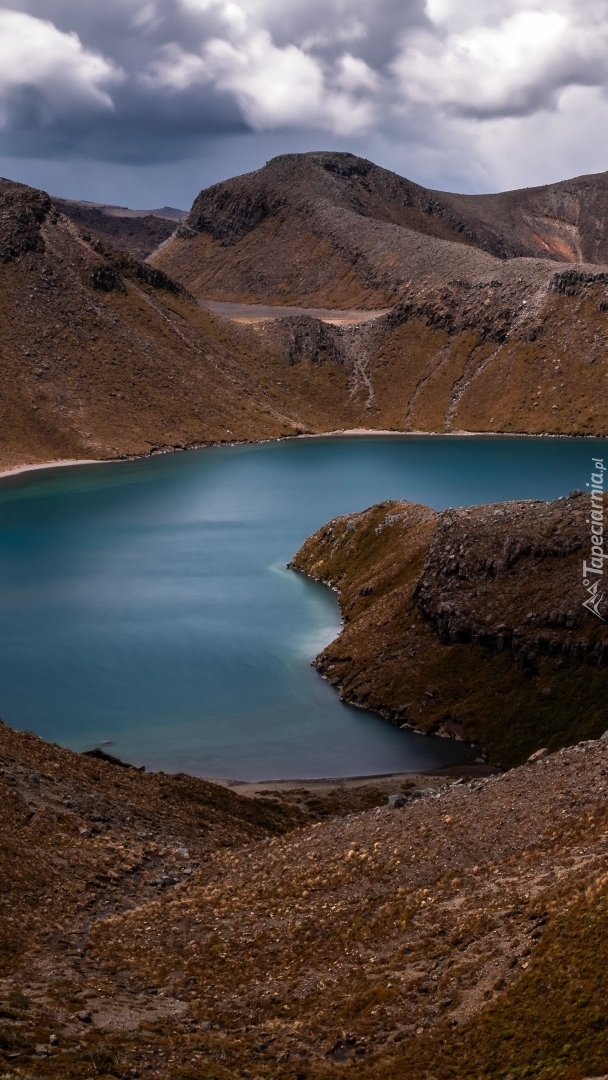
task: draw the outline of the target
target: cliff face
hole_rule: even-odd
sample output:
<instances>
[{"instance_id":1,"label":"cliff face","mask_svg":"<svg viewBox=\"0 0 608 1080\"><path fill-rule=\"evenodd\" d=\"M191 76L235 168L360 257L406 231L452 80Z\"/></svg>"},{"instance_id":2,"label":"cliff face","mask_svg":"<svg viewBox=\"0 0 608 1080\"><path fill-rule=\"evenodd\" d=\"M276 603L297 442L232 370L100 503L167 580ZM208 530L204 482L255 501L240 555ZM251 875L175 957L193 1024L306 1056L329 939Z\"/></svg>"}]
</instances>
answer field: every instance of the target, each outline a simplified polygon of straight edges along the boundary
<instances>
[{"instance_id":1,"label":"cliff face","mask_svg":"<svg viewBox=\"0 0 608 1080\"><path fill-rule=\"evenodd\" d=\"M589 499L579 494L553 503L524 502L435 513L428 508L404 503L384 503L360 514L334 520L306 541L290 565L338 589L346 625L338 638L317 657L315 664L348 701L373 709L394 721L429 733L437 731L478 743L503 766L517 764L540 747L556 748L584 737L598 737L608 726L607 686L608 632L604 622L582 606L588 597L582 582L582 563L589 550Z\"/></svg>"}]
</instances>

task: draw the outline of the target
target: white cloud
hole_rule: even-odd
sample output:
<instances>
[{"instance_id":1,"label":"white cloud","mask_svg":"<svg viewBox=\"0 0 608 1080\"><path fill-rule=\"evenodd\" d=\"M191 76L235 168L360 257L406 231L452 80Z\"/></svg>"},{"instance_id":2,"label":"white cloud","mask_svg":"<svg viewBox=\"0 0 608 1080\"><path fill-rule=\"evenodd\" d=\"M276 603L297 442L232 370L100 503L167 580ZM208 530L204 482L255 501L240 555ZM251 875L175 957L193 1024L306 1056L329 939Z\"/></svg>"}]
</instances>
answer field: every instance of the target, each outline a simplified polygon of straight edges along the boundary
<instances>
[{"instance_id":1,"label":"white cloud","mask_svg":"<svg viewBox=\"0 0 608 1080\"><path fill-rule=\"evenodd\" d=\"M204 44L199 54L187 52L174 44L164 48L162 58L152 65L148 78L152 84L179 92L196 85L211 85L215 90L232 96L238 104L248 124L256 131L273 130L290 127L327 130L343 135L359 134L371 128L375 114L372 102L356 94L375 89L377 78L364 62L349 55L339 57L335 71L326 72L319 60L293 44L277 47L267 30L258 30L236 44L215 37Z\"/></svg>"},{"instance_id":2,"label":"white cloud","mask_svg":"<svg viewBox=\"0 0 608 1080\"><path fill-rule=\"evenodd\" d=\"M65 118L84 109L111 111L113 104L108 87L122 79L119 68L98 53L85 49L76 32L61 32L52 23L18 11L0 9L0 123L6 125L14 108L24 101L23 95L35 94L34 106L40 123L51 123L59 118Z\"/></svg>"},{"instance_id":3,"label":"white cloud","mask_svg":"<svg viewBox=\"0 0 608 1080\"><path fill-rule=\"evenodd\" d=\"M529 9L517 11L495 25L475 25L440 36L429 31L420 32L408 40L393 66L403 96L407 101L429 103L452 112L481 118L524 114L555 106L561 92L569 85L581 85L605 82L608 74L606 59L608 26L578 25L562 11Z\"/></svg>"},{"instance_id":4,"label":"white cloud","mask_svg":"<svg viewBox=\"0 0 608 1080\"><path fill-rule=\"evenodd\" d=\"M350 54L346 54L339 58L337 66L336 84L346 91L355 92L360 90L375 91L379 88L381 81L377 73L368 66L365 61Z\"/></svg>"},{"instance_id":5,"label":"white cloud","mask_svg":"<svg viewBox=\"0 0 608 1080\"><path fill-rule=\"evenodd\" d=\"M433 186L490 187L510 182L525 183L559 167L559 175L608 166L603 136L608 118L608 0L373 0L191 0L0 0L0 151L26 156L40 153L43 143L49 156L78 154L118 161L154 162L185 159L214 137L241 138L249 156L252 138L294 137L303 150L335 138L335 144L374 157Z\"/></svg>"}]
</instances>

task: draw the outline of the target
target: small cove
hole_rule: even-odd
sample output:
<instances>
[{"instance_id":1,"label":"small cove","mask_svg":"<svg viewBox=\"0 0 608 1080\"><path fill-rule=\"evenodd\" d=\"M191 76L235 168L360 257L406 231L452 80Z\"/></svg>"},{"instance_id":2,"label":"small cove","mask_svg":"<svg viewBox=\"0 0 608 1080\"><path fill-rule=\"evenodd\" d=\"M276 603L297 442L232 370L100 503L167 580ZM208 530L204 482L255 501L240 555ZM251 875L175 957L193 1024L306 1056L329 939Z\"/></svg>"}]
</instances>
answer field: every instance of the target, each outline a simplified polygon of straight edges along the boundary
<instances>
[{"instance_id":1,"label":"small cove","mask_svg":"<svg viewBox=\"0 0 608 1080\"><path fill-rule=\"evenodd\" d=\"M554 498L586 485L591 456L606 456L606 440L480 436L351 436L211 448L133 461L45 470L6 478L0 482L0 714L7 723L80 751L103 743L111 753L146 767L241 779L340 776L427 769L463 758L461 746L396 730L378 718L345 705L309 665L312 658L340 629L336 596L284 567L308 534L335 515L353 512L384 499L406 498L439 508L516 498Z\"/></svg>"}]
</instances>

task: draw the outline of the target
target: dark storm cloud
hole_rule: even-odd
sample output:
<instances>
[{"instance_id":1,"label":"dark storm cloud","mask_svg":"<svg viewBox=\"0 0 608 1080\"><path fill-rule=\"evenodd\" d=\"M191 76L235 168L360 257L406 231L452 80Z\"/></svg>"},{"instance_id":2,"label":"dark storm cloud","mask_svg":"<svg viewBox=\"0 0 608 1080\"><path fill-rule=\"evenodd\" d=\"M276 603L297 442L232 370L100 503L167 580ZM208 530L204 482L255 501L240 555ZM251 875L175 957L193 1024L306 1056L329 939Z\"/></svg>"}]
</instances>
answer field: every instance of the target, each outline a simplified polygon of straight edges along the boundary
<instances>
[{"instance_id":1,"label":"dark storm cloud","mask_svg":"<svg viewBox=\"0 0 608 1080\"><path fill-rule=\"evenodd\" d=\"M453 156L456 150L482 173L507 152L509 163L523 158L519 143L531 132L552 141L548 149L571 145L583 116L604 124L608 81L608 0L467 0L309 0L105 0L101 3L63 0L0 0L0 154L60 158L73 156L117 162L150 163L188 158L217 137L281 133L314 141L314 137L405 148L419 160Z\"/></svg>"},{"instance_id":2,"label":"dark storm cloud","mask_svg":"<svg viewBox=\"0 0 608 1080\"><path fill-rule=\"evenodd\" d=\"M0 60L5 70L0 76L0 122L4 153L64 154L74 152L116 160L157 160L188 153L201 137L242 131L317 130L338 136L363 134L375 126L386 93L384 72L395 55L395 33L427 24L421 0L405 4L389 0L376 4L372 19L368 2L249 3L197 0L107 0L102 4L84 4L70 0L16 0L0 8Z\"/></svg>"}]
</instances>

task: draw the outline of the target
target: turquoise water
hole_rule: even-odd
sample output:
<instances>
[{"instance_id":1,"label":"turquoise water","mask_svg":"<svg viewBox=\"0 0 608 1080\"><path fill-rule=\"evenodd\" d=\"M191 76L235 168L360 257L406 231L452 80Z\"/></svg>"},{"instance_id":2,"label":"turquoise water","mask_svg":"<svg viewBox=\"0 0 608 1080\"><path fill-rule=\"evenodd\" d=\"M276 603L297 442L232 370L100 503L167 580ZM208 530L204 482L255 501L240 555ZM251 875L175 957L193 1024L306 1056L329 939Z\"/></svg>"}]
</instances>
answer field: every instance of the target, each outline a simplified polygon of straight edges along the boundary
<instances>
[{"instance_id":1,"label":"turquoise water","mask_svg":"<svg viewBox=\"0 0 608 1080\"><path fill-rule=\"evenodd\" d=\"M0 714L8 724L81 751L107 742L112 753L147 767L239 778L339 776L427 768L463 757L459 745L402 732L374 716L346 706L310 666L311 659L338 631L340 622L335 595L284 567L308 534L333 516L358 510L383 499L406 498L439 507L531 497L553 498L586 485L592 456L608 455L606 440L423 437L327 438L198 450L137 461L48 470L0 481Z\"/></svg>"}]
</instances>

